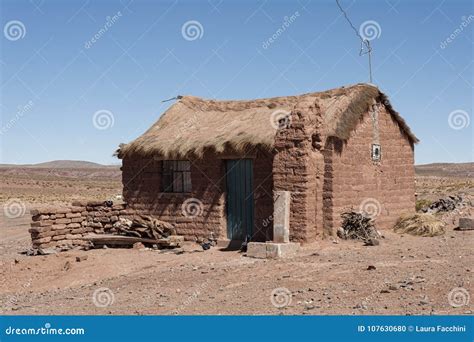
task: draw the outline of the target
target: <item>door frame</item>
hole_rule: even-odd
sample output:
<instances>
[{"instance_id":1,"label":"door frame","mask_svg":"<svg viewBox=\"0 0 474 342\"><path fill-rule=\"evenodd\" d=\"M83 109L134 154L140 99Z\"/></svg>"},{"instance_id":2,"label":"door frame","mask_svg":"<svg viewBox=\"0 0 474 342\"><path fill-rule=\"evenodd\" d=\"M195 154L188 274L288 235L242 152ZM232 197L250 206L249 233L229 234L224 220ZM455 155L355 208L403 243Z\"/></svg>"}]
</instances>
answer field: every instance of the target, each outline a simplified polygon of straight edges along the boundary
<instances>
[{"instance_id":1,"label":"door frame","mask_svg":"<svg viewBox=\"0 0 474 342\"><path fill-rule=\"evenodd\" d=\"M225 186L226 192L225 201L226 227L227 239L237 241L244 241L248 235L252 236L254 228L255 214L255 202L253 185L254 177L254 158L230 158L225 160ZM240 225L241 233L235 234L235 225ZM231 163L233 167L234 173L230 173L229 166ZM237 170L234 169L236 167L240 168ZM233 193L233 199L231 197ZM235 216L240 215L240 217Z\"/></svg>"}]
</instances>

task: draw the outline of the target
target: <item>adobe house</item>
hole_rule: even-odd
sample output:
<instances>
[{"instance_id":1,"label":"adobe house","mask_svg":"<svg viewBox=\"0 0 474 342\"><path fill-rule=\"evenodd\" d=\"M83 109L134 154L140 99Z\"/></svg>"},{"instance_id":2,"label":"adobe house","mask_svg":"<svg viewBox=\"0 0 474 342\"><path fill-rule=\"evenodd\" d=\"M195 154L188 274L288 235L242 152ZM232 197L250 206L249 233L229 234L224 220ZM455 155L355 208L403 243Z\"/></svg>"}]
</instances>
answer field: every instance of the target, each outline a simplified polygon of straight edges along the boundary
<instances>
[{"instance_id":1,"label":"adobe house","mask_svg":"<svg viewBox=\"0 0 474 342\"><path fill-rule=\"evenodd\" d=\"M414 165L414 145L418 140L402 118L392 107L386 96L374 85L358 84L326 91L301 95L244 101L226 101L208 100L190 96L180 97L145 133L129 144L122 144L117 152L119 158L123 159L123 196L130 208L175 224L178 233L189 239L207 238L211 235L218 239L264 241L273 240L275 219L288 227L290 240L296 242L310 242L335 233L340 224L340 214L348 209L373 211L378 228L389 229L403 212L415 212Z\"/></svg>"}]
</instances>

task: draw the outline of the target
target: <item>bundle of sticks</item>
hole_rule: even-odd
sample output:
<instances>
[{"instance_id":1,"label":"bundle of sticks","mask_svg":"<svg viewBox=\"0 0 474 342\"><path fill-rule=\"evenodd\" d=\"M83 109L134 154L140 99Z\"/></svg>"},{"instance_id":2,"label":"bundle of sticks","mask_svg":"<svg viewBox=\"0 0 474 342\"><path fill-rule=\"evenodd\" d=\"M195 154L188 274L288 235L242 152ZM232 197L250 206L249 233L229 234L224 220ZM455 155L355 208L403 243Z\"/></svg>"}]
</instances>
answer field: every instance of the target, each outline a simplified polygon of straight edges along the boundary
<instances>
[{"instance_id":1,"label":"bundle of sticks","mask_svg":"<svg viewBox=\"0 0 474 342\"><path fill-rule=\"evenodd\" d=\"M123 217L118 220L114 225L118 233L122 235L143 238L158 240L159 239L166 238L172 235L176 235L176 232L174 228L171 224L146 215L135 215L128 219Z\"/></svg>"},{"instance_id":2,"label":"bundle of sticks","mask_svg":"<svg viewBox=\"0 0 474 342\"><path fill-rule=\"evenodd\" d=\"M363 215L363 214L352 211L341 213L341 218L343 219L342 226L340 230L338 230L338 237L345 239L356 239L364 241L367 241L371 239L377 239L381 236L377 231L371 218Z\"/></svg>"}]
</instances>

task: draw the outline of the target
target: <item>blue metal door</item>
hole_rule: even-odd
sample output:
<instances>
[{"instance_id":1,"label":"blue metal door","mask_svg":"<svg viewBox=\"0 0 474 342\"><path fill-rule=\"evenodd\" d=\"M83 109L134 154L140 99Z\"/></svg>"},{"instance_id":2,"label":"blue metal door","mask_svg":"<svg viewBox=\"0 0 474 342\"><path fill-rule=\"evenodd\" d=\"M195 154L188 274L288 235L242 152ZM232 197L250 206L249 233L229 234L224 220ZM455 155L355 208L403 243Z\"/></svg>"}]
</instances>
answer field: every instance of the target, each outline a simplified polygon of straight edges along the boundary
<instances>
[{"instance_id":1,"label":"blue metal door","mask_svg":"<svg viewBox=\"0 0 474 342\"><path fill-rule=\"evenodd\" d=\"M227 203L227 231L229 240L237 240L244 241L247 236L252 236L254 220L254 208L253 185L253 161L250 159L241 159L239 160L226 160L226 167Z\"/></svg>"}]
</instances>

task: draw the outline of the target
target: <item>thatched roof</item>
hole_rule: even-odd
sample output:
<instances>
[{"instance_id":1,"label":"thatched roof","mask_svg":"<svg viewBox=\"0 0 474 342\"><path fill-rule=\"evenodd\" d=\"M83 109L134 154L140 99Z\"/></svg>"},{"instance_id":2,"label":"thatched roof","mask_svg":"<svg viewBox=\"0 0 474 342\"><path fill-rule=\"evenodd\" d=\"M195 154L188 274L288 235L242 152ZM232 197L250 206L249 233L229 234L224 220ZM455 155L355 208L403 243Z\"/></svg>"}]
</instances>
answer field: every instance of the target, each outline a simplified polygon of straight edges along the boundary
<instances>
[{"instance_id":1,"label":"thatched roof","mask_svg":"<svg viewBox=\"0 0 474 342\"><path fill-rule=\"evenodd\" d=\"M322 118L325 136L334 136L346 141L361 118L376 101L382 102L413 144L419 141L398 113L394 111L387 98L377 87L367 84L359 84L351 86L338 88L322 92L305 94L298 96L279 97L246 101L224 101L208 100L190 96L183 96L165 112L155 124L142 135L130 143L121 146L117 153L120 158L131 154L148 155L156 154L169 158L190 155L202 155L205 149L211 148L218 152L223 152L227 146L240 152L249 146L261 146L272 149L278 127L273 121L284 113L289 113L300 103L310 103L316 105Z\"/></svg>"}]
</instances>

